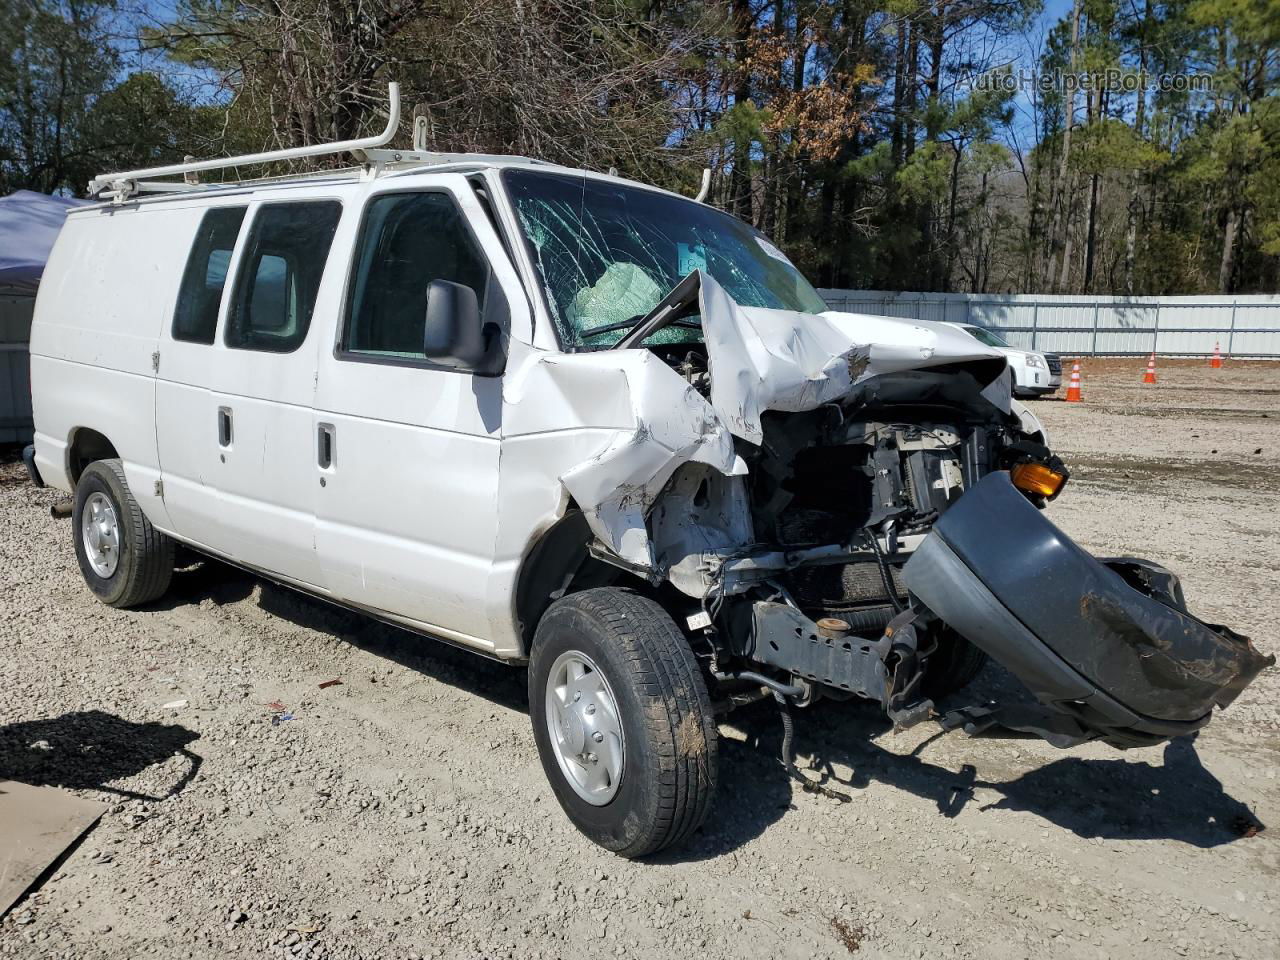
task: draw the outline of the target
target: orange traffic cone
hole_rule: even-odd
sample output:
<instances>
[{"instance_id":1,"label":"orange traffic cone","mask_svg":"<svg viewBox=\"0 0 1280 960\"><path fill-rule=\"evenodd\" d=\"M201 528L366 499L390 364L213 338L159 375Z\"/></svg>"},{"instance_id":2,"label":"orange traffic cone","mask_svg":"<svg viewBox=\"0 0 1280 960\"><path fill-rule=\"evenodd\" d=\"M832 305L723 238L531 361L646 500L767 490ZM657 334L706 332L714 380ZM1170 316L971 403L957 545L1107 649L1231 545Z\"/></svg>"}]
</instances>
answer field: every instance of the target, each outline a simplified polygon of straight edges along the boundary
<instances>
[{"instance_id":1,"label":"orange traffic cone","mask_svg":"<svg viewBox=\"0 0 1280 960\"><path fill-rule=\"evenodd\" d=\"M1219 342L1215 341L1214 352L1209 365L1211 368L1218 369L1222 368L1222 361Z\"/></svg>"},{"instance_id":2,"label":"orange traffic cone","mask_svg":"<svg viewBox=\"0 0 1280 960\"><path fill-rule=\"evenodd\" d=\"M1079 362L1075 362L1073 365L1065 401L1076 403L1082 402L1080 368Z\"/></svg>"},{"instance_id":3,"label":"orange traffic cone","mask_svg":"<svg viewBox=\"0 0 1280 960\"><path fill-rule=\"evenodd\" d=\"M1155 367L1155 353L1153 352L1150 356L1145 374L1142 381L1143 384L1153 384L1157 382Z\"/></svg>"}]
</instances>

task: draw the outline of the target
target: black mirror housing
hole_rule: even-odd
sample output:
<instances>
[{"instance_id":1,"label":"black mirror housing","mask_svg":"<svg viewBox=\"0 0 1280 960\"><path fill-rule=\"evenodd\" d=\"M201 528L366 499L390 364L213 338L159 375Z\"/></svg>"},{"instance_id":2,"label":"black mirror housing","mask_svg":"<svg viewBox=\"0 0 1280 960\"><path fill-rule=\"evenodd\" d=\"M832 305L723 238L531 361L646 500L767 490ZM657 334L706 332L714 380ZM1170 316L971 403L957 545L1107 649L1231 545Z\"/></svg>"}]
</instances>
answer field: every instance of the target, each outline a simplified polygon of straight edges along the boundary
<instances>
[{"instance_id":1,"label":"black mirror housing","mask_svg":"<svg viewBox=\"0 0 1280 960\"><path fill-rule=\"evenodd\" d=\"M427 358L453 363L470 368L483 368L488 352L488 332L484 328L475 290L470 287L450 281L436 279L430 282L427 291L423 352Z\"/></svg>"}]
</instances>

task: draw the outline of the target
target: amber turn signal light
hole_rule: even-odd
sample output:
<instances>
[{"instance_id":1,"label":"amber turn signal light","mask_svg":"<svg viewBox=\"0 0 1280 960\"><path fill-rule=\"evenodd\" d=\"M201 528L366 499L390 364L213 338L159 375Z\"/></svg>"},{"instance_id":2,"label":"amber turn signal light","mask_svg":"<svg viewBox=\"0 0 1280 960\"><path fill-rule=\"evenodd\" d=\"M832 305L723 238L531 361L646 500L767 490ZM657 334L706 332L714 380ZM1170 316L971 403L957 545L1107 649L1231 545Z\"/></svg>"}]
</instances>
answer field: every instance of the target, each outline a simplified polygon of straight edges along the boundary
<instances>
[{"instance_id":1,"label":"amber turn signal light","mask_svg":"<svg viewBox=\"0 0 1280 960\"><path fill-rule=\"evenodd\" d=\"M1053 470L1044 464L1036 462L1028 462L1014 465L1010 472L1011 480L1015 487L1027 493L1048 498L1055 497L1065 482L1066 476Z\"/></svg>"}]
</instances>

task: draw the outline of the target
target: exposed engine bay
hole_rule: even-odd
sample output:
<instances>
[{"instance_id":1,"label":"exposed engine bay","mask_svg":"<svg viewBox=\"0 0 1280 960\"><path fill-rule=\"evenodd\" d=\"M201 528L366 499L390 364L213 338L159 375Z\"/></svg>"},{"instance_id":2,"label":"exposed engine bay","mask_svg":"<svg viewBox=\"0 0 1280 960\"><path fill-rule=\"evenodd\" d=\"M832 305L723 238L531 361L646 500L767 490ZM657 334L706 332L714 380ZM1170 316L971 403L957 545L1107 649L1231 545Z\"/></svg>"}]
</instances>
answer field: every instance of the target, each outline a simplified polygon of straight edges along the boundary
<instances>
[{"instance_id":1,"label":"exposed engine bay","mask_svg":"<svg viewBox=\"0 0 1280 960\"><path fill-rule=\"evenodd\" d=\"M821 697L878 700L895 724L906 726L937 716L934 700L963 686L991 654L1027 684L1041 706L961 706L940 719L975 733L998 727L1065 746L1098 738L1119 747L1151 744L1198 728L1272 661L1225 627L1202 624L1187 611L1176 576L1147 560L1096 560L1070 542L1039 512L1068 482L1068 468L1050 451L1038 422L1012 401L1003 364L980 357L921 365L893 362L876 371L874 349L825 352L788 334L762 311L745 311L721 326L715 282L693 275L623 341L628 346L698 308L707 343L670 343L649 349L729 426L730 439L704 420L702 436L722 445L718 462L697 447L658 484L632 484L616 507L631 511L591 553L659 583L668 583L690 600L687 626L710 677L728 690L742 682L771 690L782 704L806 705ZM638 508L651 563L623 556L617 546L635 541Z\"/></svg>"},{"instance_id":2,"label":"exposed engine bay","mask_svg":"<svg viewBox=\"0 0 1280 960\"><path fill-rule=\"evenodd\" d=\"M884 701L900 723L925 719L932 705L923 691L945 692L946 681L925 684L926 672L939 673L955 663L956 649L969 644L938 620L932 620L924 645L911 650L883 642L887 627L910 610L911 598L903 580L903 566L943 513L989 472L1035 463L1056 478L1055 497L1068 477L1066 467L1043 444L1026 436L1016 418L1004 416L982 396L982 387L968 370L946 370L898 386L896 392L919 391L922 382L947 396L946 402L829 404L801 413L764 412L759 446L738 439L736 448L749 470L742 479L752 546L711 565L717 576L684 586L689 592L706 591L725 627L707 629L716 648L716 671L728 678L721 661L746 660L787 671L783 685L800 689L799 702L808 704L820 697L860 696ZM702 394L710 389L706 354L687 348L654 350ZM685 521L701 521L699 510L712 505L714 482L701 468L685 467L701 477L699 488L679 506ZM1047 496L1028 490L1030 500L1042 506ZM684 485L678 475L670 487L674 497ZM659 499L658 516L661 522L670 506ZM969 402L959 409L954 401L964 393ZM880 387L894 397L892 383Z\"/></svg>"}]
</instances>

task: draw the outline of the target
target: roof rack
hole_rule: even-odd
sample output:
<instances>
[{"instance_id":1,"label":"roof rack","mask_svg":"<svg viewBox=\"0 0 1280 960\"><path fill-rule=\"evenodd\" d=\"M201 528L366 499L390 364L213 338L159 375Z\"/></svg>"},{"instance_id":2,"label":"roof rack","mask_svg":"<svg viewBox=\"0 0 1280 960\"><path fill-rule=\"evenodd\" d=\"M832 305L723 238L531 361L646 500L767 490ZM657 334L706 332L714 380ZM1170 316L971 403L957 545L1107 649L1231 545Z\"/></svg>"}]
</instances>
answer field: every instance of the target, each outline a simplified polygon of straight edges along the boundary
<instances>
[{"instance_id":1,"label":"roof rack","mask_svg":"<svg viewBox=\"0 0 1280 960\"><path fill-rule=\"evenodd\" d=\"M312 145L223 158L217 158L128 171L98 174L89 184L88 191L90 197L110 193L113 200L118 203L139 192L183 192L191 190L194 184L190 182L159 183L142 181L142 177L160 177L193 174L202 171L227 169L242 166L351 152L361 154L388 144L397 132L400 119L399 83L391 82L388 86L388 117L385 129L379 135L333 143Z\"/></svg>"}]
</instances>

